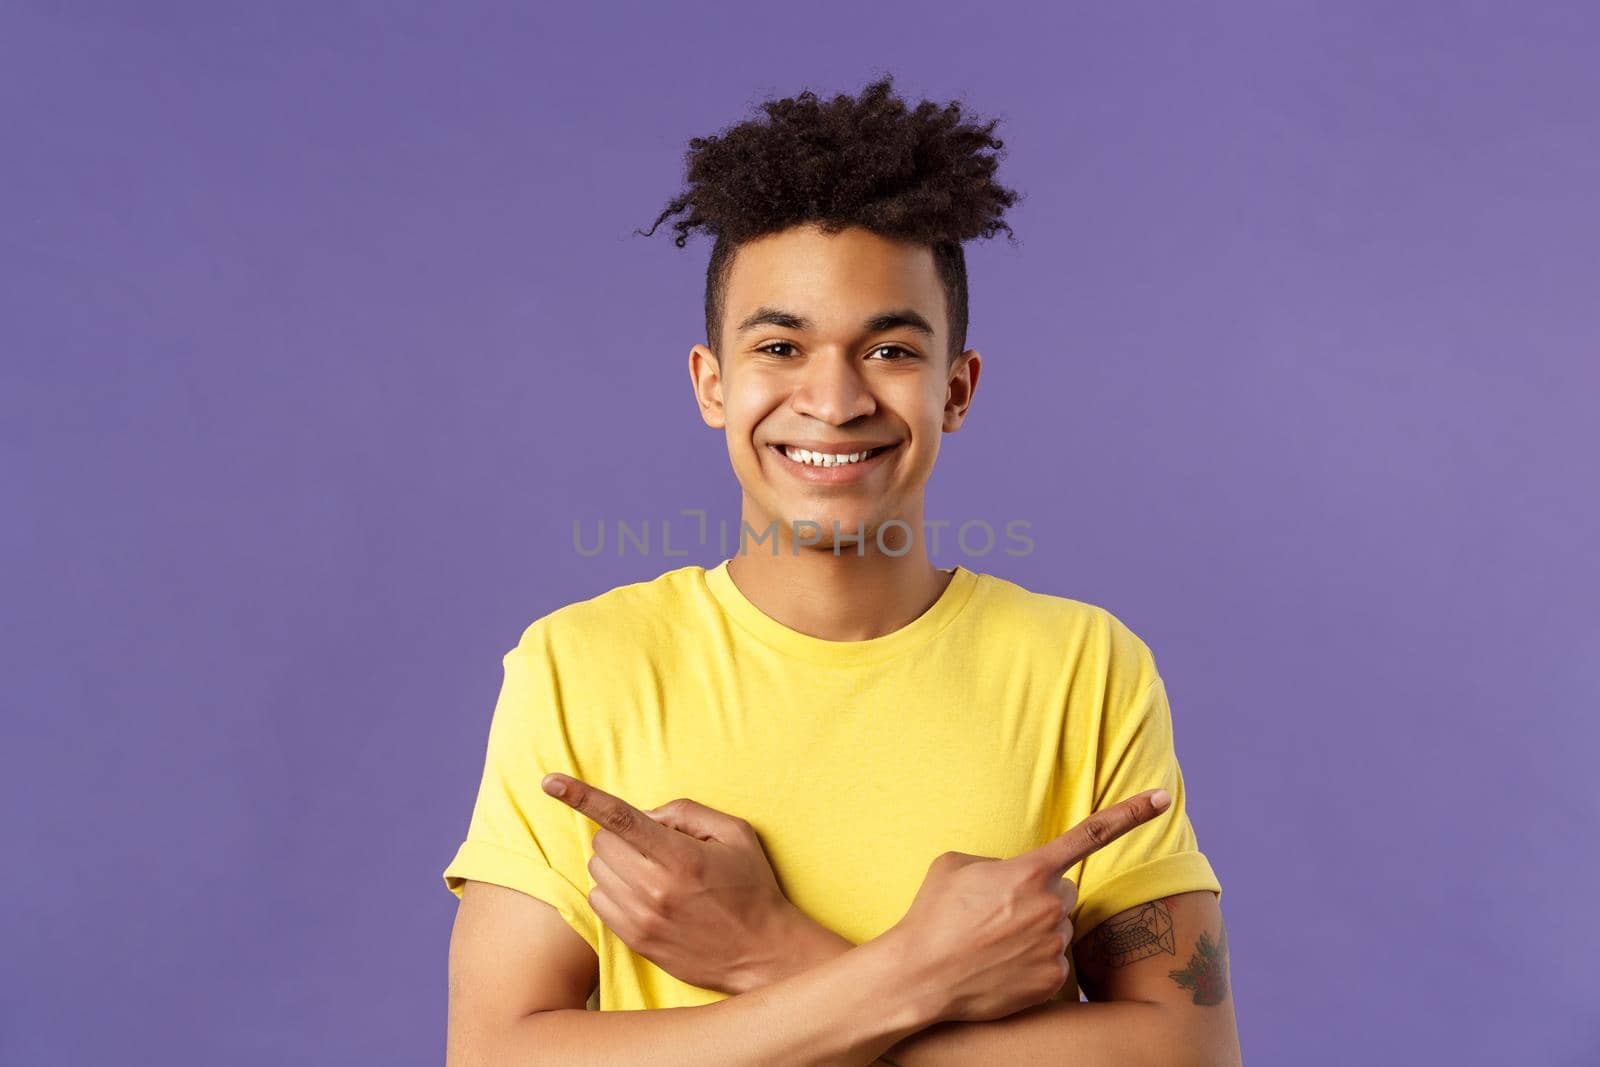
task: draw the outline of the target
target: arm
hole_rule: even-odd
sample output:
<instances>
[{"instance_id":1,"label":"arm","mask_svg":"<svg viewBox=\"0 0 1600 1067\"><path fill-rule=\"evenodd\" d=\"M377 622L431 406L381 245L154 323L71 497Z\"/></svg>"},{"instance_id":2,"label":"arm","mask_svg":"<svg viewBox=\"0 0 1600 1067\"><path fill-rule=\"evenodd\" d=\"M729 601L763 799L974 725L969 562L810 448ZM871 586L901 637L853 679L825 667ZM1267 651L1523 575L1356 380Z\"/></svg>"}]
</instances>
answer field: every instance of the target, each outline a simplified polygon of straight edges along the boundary
<instances>
[{"instance_id":1,"label":"arm","mask_svg":"<svg viewBox=\"0 0 1600 1067\"><path fill-rule=\"evenodd\" d=\"M728 970L731 999L698 1007L607 1014L633 1019L629 1052L647 1039L664 1037L654 1020L696 1011L701 1022L717 1009L757 1002L764 1009L729 1024L719 1012L710 1048L742 1047L746 1026L775 1025L779 1031L775 1048L758 1047L757 1053L801 1054L803 1063L863 1063L932 1023L1008 1023L1016 1015L1051 1008L1068 974L1075 884L1062 878L1064 872L1164 812L1173 798L1164 790L1154 788L1100 810L1066 832L1021 855L1003 860L948 851L934 858L903 920L863 946L843 945L800 970L781 975L765 986L749 981L771 973L772 954L745 956ZM618 936L650 937L639 912L662 910L677 894L661 885L697 880L703 862L694 839L658 822L618 797L567 775L548 775L544 787L602 825L595 856L607 859L588 900ZM804 916L787 901L787 917L756 940L768 946L785 941L771 932L793 931ZM704 908L677 912L689 922L688 937L705 930ZM586 1012L545 1008L543 1016L567 1018L575 1028ZM979 1049L983 1054L1040 1050L1014 1043ZM820 1026L795 1021L790 1012L818 1013ZM586 1026L566 1037L595 1039L594 1027ZM709 924L736 932L746 921L725 921ZM613 863L632 873L632 881L614 876ZM769 994L782 994L783 1004L768 1004ZM1118 1024L1148 1020L1148 1011ZM847 1008L853 1000L865 1003L852 1014ZM623 850L604 833L632 846ZM740 884L737 863L730 884ZM871 1016L886 1020L874 1030Z\"/></svg>"},{"instance_id":2,"label":"arm","mask_svg":"<svg viewBox=\"0 0 1600 1067\"><path fill-rule=\"evenodd\" d=\"M563 1063L576 1065L675 1064L763 1065L778 1062L806 1067L862 1067L896 1041L928 1024L935 1011L922 993L904 978L902 945L894 931L764 987L711 1004L646 1011L591 1012L583 1009L599 969L593 950L550 905L510 889L469 880L464 888L450 942L447 1065Z\"/></svg>"},{"instance_id":3,"label":"arm","mask_svg":"<svg viewBox=\"0 0 1600 1067\"><path fill-rule=\"evenodd\" d=\"M1110 917L1073 945L1074 963L1088 1002L1064 1001L1037 1006L1001 1019L982 1022L937 1022L889 1047L876 1061L886 1067L948 1067L995 1062L1038 1062L1070 1048L1075 1067L1094 1065L1233 1065L1241 1062L1235 1018L1228 982L1225 933L1216 893L1201 890L1143 904ZM792 954L766 974L774 978L813 967L854 947L849 940L803 916L788 938Z\"/></svg>"},{"instance_id":4,"label":"arm","mask_svg":"<svg viewBox=\"0 0 1600 1067\"><path fill-rule=\"evenodd\" d=\"M1130 908L1108 918L1074 946L1075 961L1085 993L1092 1001L1145 1002L1162 1007L1175 1030L1183 1035L1184 1047L1194 1063L1226 1065L1240 1064L1241 1052L1230 982L1227 936L1217 894L1206 890L1171 895Z\"/></svg>"}]
</instances>

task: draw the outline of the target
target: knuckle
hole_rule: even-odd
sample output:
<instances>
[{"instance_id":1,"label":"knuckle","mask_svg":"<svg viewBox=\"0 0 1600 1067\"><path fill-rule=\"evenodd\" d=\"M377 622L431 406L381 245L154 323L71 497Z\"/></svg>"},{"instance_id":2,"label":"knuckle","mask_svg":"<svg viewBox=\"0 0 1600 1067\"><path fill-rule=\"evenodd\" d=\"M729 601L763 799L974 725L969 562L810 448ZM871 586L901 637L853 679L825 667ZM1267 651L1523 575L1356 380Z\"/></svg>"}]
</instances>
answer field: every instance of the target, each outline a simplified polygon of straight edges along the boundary
<instances>
[{"instance_id":1,"label":"knuckle","mask_svg":"<svg viewBox=\"0 0 1600 1067\"><path fill-rule=\"evenodd\" d=\"M1102 847L1111 841L1110 827L1103 817L1097 816L1091 818L1084 823L1084 834L1096 848Z\"/></svg>"},{"instance_id":2,"label":"knuckle","mask_svg":"<svg viewBox=\"0 0 1600 1067\"><path fill-rule=\"evenodd\" d=\"M614 808L604 813L601 823L605 828L620 836L626 836L633 827L634 821L631 811L621 808Z\"/></svg>"}]
</instances>

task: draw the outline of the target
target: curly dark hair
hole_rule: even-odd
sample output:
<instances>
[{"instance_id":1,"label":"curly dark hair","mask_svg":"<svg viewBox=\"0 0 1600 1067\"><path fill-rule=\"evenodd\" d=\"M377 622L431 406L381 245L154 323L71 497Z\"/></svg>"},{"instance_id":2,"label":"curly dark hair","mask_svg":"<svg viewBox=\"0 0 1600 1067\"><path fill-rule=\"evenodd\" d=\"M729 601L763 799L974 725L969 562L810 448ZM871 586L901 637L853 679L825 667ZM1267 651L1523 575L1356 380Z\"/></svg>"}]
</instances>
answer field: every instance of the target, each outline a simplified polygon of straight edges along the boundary
<instances>
[{"instance_id":1,"label":"curly dark hair","mask_svg":"<svg viewBox=\"0 0 1600 1067\"><path fill-rule=\"evenodd\" d=\"M912 110L891 92L892 74L866 85L856 99L841 93L825 104L808 88L794 97L762 103L770 122L746 121L708 137L692 138L686 156L688 189L671 202L642 236L651 236L665 218L688 210L674 225L676 246L683 248L693 228L702 227L715 241L706 272L705 312L707 345L719 353L727 281L734 253L740 244L799 224L814 223L831 235L853 224L887 237L931 244L948 307L949 364L966 349L968 294L963 241L1005 230L1014 245L1016 236L1000 216L1023 196L993 181L1003 141L991 135L998 119L982 125L963 121L960 103L940 105L924 100Z\"/></svg>"}]
</instances>

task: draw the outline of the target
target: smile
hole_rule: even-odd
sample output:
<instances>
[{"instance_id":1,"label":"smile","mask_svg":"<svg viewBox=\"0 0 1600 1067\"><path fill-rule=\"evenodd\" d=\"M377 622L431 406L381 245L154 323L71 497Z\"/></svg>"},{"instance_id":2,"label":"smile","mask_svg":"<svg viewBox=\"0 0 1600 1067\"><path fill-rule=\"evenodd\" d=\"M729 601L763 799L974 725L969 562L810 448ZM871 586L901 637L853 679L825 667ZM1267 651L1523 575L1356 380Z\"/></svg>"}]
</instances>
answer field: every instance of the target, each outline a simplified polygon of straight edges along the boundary
<instances>
[{"instance_id":1,"label":"smile","mask_svg":"<svg viewBox=\"0 0 1600 1067\"><path fill-rule=\"evenodd\" d=\"M822 453L785 445L783 449L786 457L796 462L814 466L830 467L860 462L884 451L893 446L883 446L864 451L845 454L837 453Z\"/></svg>"},{"instance_id":2,"label":"smile","mask_svg":"<svg viewBox=\"0 0 1600 1067\"><path fill-rule=\"evenodd\" d=\"M781 459L783 467L798 478L811 482L835 483L855 480L882 466L884 456L898 448L898 443L853 453L820 453L783 445L766 446Z\"/></svg>"}]
</instances>

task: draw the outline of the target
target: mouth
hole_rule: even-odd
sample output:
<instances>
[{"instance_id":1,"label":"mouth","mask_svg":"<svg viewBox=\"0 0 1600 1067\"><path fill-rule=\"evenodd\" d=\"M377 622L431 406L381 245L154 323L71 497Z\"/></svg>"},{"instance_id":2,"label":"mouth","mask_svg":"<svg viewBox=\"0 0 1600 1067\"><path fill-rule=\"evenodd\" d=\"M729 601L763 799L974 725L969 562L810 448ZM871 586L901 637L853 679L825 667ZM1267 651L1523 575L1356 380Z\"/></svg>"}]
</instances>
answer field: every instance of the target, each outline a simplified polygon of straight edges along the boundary
<instances>
[{"instance_id":1,"label":"mouth","mask_svg":"<svg viewBox=\"0 0 1600 1067\"><path fill-rule=\"evenodd\" d=\"M782 443L769 444L768 447L790 462L798 465L821 470L838 469L868 462L899 446L897 442L860 451L827 453L828 458L824 461L816 458L819 454ZM857 458L840 460L835 457L849 457L850 455Z\"/></svg>"},{"instance_id":2,"label":"mouth","mask_svg":"<svg viewBox=\"0 0 1600 1067\"><path fill-rule=\"evenodd\" d=\"M806 454L802 452L791 454L791 445L771 444L765 446L775 454L782 469L792 477L806 483L818 485L842 485L864 479L883 467L887 461L886 457L897 450L901 441L844 455L857 455L855 460L837 461L831 458L818 462L813 453L807 458L797 458Z\"/></svg>"}]
</instances>

